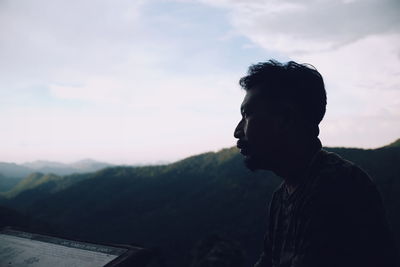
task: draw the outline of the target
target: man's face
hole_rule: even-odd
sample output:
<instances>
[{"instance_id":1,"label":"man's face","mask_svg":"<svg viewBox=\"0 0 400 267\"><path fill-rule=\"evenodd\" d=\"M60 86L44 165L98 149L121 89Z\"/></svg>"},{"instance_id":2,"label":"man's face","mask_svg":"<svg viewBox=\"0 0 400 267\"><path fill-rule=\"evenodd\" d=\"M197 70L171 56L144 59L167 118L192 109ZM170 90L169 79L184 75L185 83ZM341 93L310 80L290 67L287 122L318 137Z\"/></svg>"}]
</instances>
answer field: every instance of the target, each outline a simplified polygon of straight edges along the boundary
<instances>
[{"instance_id":1,"label":"man's face","mask_svg":"<svg viewBox=\"0 0 400 267\"><path fill-rule=\"evenodd\" d=\"M272 107L268 106L268 102L265 96L260 96L258 89L255 88L248 91L241 105L241 110L242 118L235 129L234 136L238 139L237 146L245 158L245 164L250 170L262 169L272 170L275 165L277 153L279 153L279 148L283 138L281 129L282 121L277 113L272 111Z\"/></svg>"}]
</instances>

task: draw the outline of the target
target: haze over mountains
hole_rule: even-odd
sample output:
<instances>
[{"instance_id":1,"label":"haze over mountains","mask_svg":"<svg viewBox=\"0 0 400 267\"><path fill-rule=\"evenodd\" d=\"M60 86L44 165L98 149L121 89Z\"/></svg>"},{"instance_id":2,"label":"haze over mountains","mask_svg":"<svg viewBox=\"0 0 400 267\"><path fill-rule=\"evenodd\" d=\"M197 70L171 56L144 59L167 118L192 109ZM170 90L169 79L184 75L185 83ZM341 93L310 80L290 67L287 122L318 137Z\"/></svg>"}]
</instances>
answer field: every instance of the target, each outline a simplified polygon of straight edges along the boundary
<instances>
[{"instance_id":1,"label":"haze over mountains","mask_svg":"<svg viewBox=\"0 0 400 267\"><path fill-rule=\"evenodd\" d=\"M22 179L33 173L53 174L62 176L63 175L68 175L76 173L83 173L94 172L104 168L114 166L111 164L97 161L89 159L84 159L70 164L57 162L40 160L21 164L12 163L0 162L0 192L5 192L9 190L14 186L18 184Z\"/></svg>"},{"instance_id":2,"label":"haze over mountains","mask_svg":"<svg viewBox=\"0 0 400 267\"><path fill-rule=\"evenodd\" d=\"M6 207L0 209L0 222L4 225L15 225L70 237L102 242L135 243L147 247L160 247L171 266L189 266L191 251L198 241L215 234L234 240L240 243L246 255L246 266L253 264L261 249L267 213L267 204L273 192L282 180L268 171L250 172L244 167L242 157L234 147L219 151L201 154L167 165L135 167L111 167L90 173L60 175L35 173L28 176L6 193L1 193L0 205ZM377 149L368 150L352 148L326 148L358 164L372 176L382 194L388 217L394 231L394 235L399 244L400 235L400 139L390 145Z\"/></svg>"},{"instance_id":3,"label":"haze over mountains","mask_svg":"<svg viewBox=\"0 0 400 267\"><path fill-rule=\"evenodd\" d=\"M66 175L74 173L92 172L108 167L112 166L112 164L97 161L89 159L85 159L79 161L67 164L68 163L63 163L51 161L39 160L31 162L28 162L21 164L0 162L0 174L10 177L23 177L33 172L52 173L59 175Z\"/></svg>"}]
</instances>

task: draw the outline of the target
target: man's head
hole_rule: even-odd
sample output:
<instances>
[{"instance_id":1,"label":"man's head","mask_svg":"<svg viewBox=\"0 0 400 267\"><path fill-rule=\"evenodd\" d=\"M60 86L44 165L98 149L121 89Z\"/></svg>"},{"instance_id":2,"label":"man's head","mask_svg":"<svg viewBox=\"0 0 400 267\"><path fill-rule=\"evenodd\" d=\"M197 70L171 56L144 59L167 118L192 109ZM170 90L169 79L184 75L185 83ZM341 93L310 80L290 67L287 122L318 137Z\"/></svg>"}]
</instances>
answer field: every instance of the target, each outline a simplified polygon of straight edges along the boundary
<instances>
[{"instance_id":1,"label":"man's head","mask_svg":"<svg viewBox=\"0 0 400 267\"><path fill-rule=\"evenodd\" d=\"M326 107L326 94L322 77L316 69L309 65L301 64L292 61L284 64L271 60L270 61L250 66L247 75L241 78L239 83L246 92L241 108L242 117L233 134L238 139L238 146L245 157L246 166L252 170L259 169L273 169L283 153L287 153L294 140L315 140L320 132L318 126L325 113Z\"/></svg>"}]
</instances>

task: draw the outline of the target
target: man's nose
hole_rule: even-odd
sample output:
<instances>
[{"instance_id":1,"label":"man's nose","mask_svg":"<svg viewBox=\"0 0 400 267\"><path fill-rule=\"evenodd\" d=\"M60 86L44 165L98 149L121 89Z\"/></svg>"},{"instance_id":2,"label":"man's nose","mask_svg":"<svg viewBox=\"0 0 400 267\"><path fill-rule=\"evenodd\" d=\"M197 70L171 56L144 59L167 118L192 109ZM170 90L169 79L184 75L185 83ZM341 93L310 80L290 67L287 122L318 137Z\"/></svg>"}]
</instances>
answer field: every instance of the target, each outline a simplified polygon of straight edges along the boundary
<instances>
[{"instance_id":1,"label":"man's nose","mask_svg":"<svg viewBox=\"0 0 400 267\"><path fill-rule=\"evenodd\" d=\"M243 125L243 120L241 120L238 124L234 131L234 137L238 139L239 139L244 136Z\"/></svg>"}]
</instances>

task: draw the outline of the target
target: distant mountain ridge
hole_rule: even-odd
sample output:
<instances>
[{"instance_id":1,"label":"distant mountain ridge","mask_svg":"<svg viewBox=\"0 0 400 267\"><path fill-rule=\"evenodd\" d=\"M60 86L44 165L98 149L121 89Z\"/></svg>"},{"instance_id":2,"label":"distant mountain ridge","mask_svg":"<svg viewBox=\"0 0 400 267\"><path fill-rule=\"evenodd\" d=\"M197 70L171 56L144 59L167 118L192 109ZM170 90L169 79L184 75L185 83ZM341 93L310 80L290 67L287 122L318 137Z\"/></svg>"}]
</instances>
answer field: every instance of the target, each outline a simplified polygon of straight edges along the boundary
<instances>
[{"instance_id":1,"label":"distant mountain ridge","mask_svg":"<svg viewBox=\"0 0 400 267\"><path fill-rule=\"evenodd\" d=\"M1 205L11 208L32 219L31 223L35 226L35 221L48 223L58 233L76 238L105 242L128 243L135 242L147 247L159 246L165 253L172 266L189 266L190 258L190 250L197 241L211 234L216 233L239 242L246 252L248 260L247 265L253 264L261 249L267 214L267 203L281 180L272 173L267 171L251 172L244 167L243 159L236 148L228 148L220 151L200 154L168 165L137 167L109 167L93 173L78 174L63 176L51 176L43 174L35 174L23 181L17 191L0 200ZM382 194L388 217L393 228L396 239L400 242L400 195L400 146L386 146L378 149L330 148L324 149L337 153L361 166L371 175Z\"/></svg>"},{"instance_id":2,"label":"distant mountain ridge","mask_svg":"<svg viewBox=\"0 0 400 267\"><path fill-rule=\"evenodd\" d=\"M33 171L32 169L25 166L19 165L15 163L12 163L0 162L0 174L6 177L21 178L22 178L28 175Z\"/></svg>"},{"instance_id":3,"label":"distant mountain ridge","mask_svg":"<svg viewBox=\"0 0 400 267\"><path fill-rule=\"evenodd\" d=\"M38 160L38 161L23 163L21 165L34 170L38 172L45 173L51 173L59 175L67 175L75 173L92 172L97 171L101 169L113 166L112 164L97 161L89 159L86 159L75 162L69 164L65 163Z\"/></svg>"},{"instance_id":4,"label":"distant mountain ridge","mask_svg":"<svg viewBox=\"0 0 400 267\"><path fill-rule=\"evenodd\" d=\"M66 175L74 173L91 172L97 171L104 168L110 167L115 165L109 163L101 162L90 159L85 159L76 162L70 163L63 163L51 161L40 160L18 164L14 163L0 162L0 173L4 176L21 178L26 176L33 172L52 173L58 175Z\"/></svg>"},{"instance_id":5,"label":"distant mountain ridge","mask_svg":"<svg viewBox=\"0 0 400 267\"><path fill-rule=\"evenodd\" d=\"M57 180L62 179L61 177L53 174L32 173L27 177L20 182L13 188L9 191L5 193L2 195L8 198L14 197L20 193L24 191L32 189L46 183Z\"/></svg>"},{"instance_id":6,"label":"distant mountain ridge","mask_svg":"<svg viewBox=\"0 0 400 267\"><path fill-rule=\"evenodd\" d=\"M61 176L83 173L89 173L94 172L114 165L110 164L89 159L86 159L68 164L64 163L49 161L45 161L41 160L20 164L0 162L0 192L6 192L12 189L22 180L27 177L31 174L35 173L46 174L51 174Z\"/></svg>"},{"instance_id":7,"label":"distant mountain ridge","mask_svg":"<svg viewBox=\"0 0 400 267\"><path fill-rule=\"evenodd\" d=\"M400 147L400 138L398 139L394 142L390 144L387 146L385 147Z\"/></svg>"}]
</instances>

